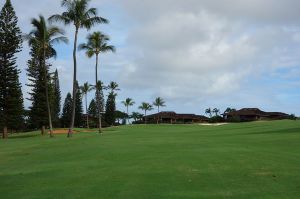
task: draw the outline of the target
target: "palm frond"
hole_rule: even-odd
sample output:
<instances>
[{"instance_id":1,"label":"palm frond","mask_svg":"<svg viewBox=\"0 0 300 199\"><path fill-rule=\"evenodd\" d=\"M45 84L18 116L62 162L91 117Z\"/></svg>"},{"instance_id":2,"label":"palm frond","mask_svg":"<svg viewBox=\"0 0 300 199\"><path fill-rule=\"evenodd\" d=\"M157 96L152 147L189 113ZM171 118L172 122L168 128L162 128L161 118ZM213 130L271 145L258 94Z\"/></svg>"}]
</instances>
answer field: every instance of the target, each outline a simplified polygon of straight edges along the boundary
<instances>
[{"instance_id":1,"label":"palm frond","mask_svg":"<svg viewBox=\"0 0 300 199\"><path fill-rule=\"evenodd\" d=\"M48 20L50 23L57 22L61 22L65 24L66 25L70 24L71 23L71 19L69 18L67 13L66 12L61 15L57 14L53 15L52 16L48 18Z\"/></svg>"},{"instance_id":2,"label":"palm frond","mask_svg":"<svg viewBox=\"0 0 300 199\"><path fill-rule=\"evenodd\" d=\"M66 44L69 42L68 38L64 36L59 36L61 37L57 37L51 40L50 43L51 44L60 43L63 42L61 43L66 43Z\"/></svg>"}]
</instances>

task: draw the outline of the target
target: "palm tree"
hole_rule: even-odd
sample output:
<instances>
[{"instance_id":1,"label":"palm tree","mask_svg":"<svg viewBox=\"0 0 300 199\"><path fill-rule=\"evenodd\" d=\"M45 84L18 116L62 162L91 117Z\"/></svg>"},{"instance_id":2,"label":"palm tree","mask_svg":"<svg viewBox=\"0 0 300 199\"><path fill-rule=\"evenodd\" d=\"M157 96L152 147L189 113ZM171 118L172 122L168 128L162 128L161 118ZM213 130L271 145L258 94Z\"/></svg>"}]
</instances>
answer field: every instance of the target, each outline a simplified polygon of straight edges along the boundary
<instances>
[{"instance_id":1,"label":"palm tree","mask_svg":"<svg viewBox=\"0 0 300 199\"><path fill-rule=\"evenodd\" d=\"M215 108L214 108L212 112L215 113L215 116L218 116L218 113L221 111L219 109Z\"/></svg>"},{"instance_id":2,"label":"palm tree","mask_svg":"<svg viewBox=\"0 0 300 199\"><path fill-rule=\"evenodd\" d=\"M115 52L116 50L114 46L106 44L110 40L108 36L99 32L94 32L93 34L89 34L87 37L87 43L80 44L79 46L79 50L85 50L86 52L87 57L91 58L94 56L96 56L96 66L95 68L96 82L98 82L98 66L99 54L102 53L111 52Z\"/></svg>"},{"instance_id":3,"label":"palm tree","mask_svg":"<svg viewBox=\"0 0 300 199\"><path fill-rule=\"evenodd\" d=\"M53 130L51 113L51 109L49 100L48 81L48 71L46 63L46 59L52 57L56 57L56 52L54 48L53 49L53 44L61 42L63 42L67 43L68 39L62 35L64 35L64 31L59 28L55 26L48 26L46 21L44 17L40 14L39 19L32 19L31 22L34 28L33 29L28 35L25 35L25 39L28 40L29 46L33 46L37 48L37 52L40 59L40 61L39 65L43 68L44 74L45 91L47 108L50 133L50 137L53 137Z\"/></svg>"},{"instance_id":4,"label":"palm tree","mask_svg":"<svg viewBox=\"0 0 300 199\"><path fill-rule=\"evenodd\" d=\"M66 11L61 14L56 14L48 18L52 21L62 22L66 25L74 24L75 28L75 35L73 51L74 74L73 75L73 98L75 98L77 91L76 85L77 77L77 62L76 58L77 42L79 29L84 28L88 30L97 24L108 23L107 19L97 16L97 8L89 8L90 0L61 0L61 6L66 8ZM74 125L75 115L75 100L73 100L72 109L72 117L70 127L68 133L68 137L72 137Z\"/></svg>"},{"instance_id":5,"label":"palm tree","mask_svg":"<svg viewBox=\"0 0 300 199\"><path fill-rule=\"evenodd\" d=\"M108 89L112 90L110 92L114 93L114 91L116 91L120 90L119 87L119 85L115 82L111 81L113 82L109 82L111 83L107 86L107 90Z\"/></svg>"},{"instance_id":6,"label":"palm tree","mask_svg":"<svg viewBox=\"0 0 300 199\"><path fill-rule=\"evenodd\" d=\"M157 97L153 103L153 105L157 107L158 109L158 114L160 111L160 107L165 107L165 105L166 107L165 102L162 98L158 97L158 99ZM157 118L157 125L159 121L159 118Z\"/></svg>"},{"instance_id":7,"label":"palm tree","mask_svg":"<svg viewBox=\"0 0 300 199\"><path fill-rule=\"evenodd\" d=\"M140 105L142 106L137 107L140 109L144 111L145 113L144 117L145 115L145 124L146 122L147 111L149 111L153 110L153 108L151 104L144 102Z\"/></svg>"},{"instance_id":8,"label":"palm tree","mask_svg":"<svg viewBox=\"0 0 300 199\"><path fill-rule=\"evenodd\" d=\"M133 120L134 118L135 123L138 119L142 119L143 118L143 114L136 112L132 112L132 115L130 116Z\"/></svg>"},{"instance_id":9,"label":"palm tree","mask_svg":"<svg viewBox=\"0 0 300 199\"><path fill-rule=\"evenodd\" d=\"M128 118L127 116L128 123L129 125L129 106L133 106L135 103L131 98L127 98L126 100L121 102L123 105L124 103L124 105L127 109L127 114Z\"/></svg>"},{"instance_id":10,"label":"palm tree","mask_svg":"<svg viewBox=\"0 0 300 199\"><path fill-rule=\"evenodd\" d=\"M81 44L79 46L79 50L84 50L86 51L86 55L90 58L94 56L95 55L96 56L95 73L95 79L97 85L98 79L98 66L99 54L101 53L105 53L111 51L111 52L115 52L115 47L107 44L108 40L109 42L109 38L108 36L103 34L100 32L94 32L93 34L89 34L87 37L87 43ZM100 118L99 121L101 121L101 114L100 109L98 109L98 117ZM98 108L100 106L98 103L100 103L100 99L97 100L97 104ZM99 129L100 134L102 132L101 129L101 122L99 124L100 128ZM96 96L100 96L99 95L97 92L100 90L96 89Z\"/></svg>"},{"instance_id":11,"label":"palm tree","mask_svg":"<svg viewBox=\"0 0 300 199\"><path fill-rule=\"evenodd\" d=\"M205 113L209 115L211 119L212 115L212 111L211 108L209 108L205 110Z\"/></svg>"},{"instance_id":12,"label":"palm tree","mask_svg":"<svg viewBox=\"0 0 300 199\"><path fill-rule=\"evenodd\" d=\"M80 87L80 89L83 96L84 94L85 98L85 103L86 113L87 127L89 130L89 116L88 112L87 97L88 93L94 88L87 82L83 84L84 85Z\"/></svg>"},{"instance_id":13,"label":"palm tree","mask_svg":"<svg viewBox=\"0 0 300 199\"><path fill-rule=\"evenodd\" d=\"M226 110L224 112L224 114L232 112L232 109L230 107L226 108Z\"/></svg>"}]
</instances>

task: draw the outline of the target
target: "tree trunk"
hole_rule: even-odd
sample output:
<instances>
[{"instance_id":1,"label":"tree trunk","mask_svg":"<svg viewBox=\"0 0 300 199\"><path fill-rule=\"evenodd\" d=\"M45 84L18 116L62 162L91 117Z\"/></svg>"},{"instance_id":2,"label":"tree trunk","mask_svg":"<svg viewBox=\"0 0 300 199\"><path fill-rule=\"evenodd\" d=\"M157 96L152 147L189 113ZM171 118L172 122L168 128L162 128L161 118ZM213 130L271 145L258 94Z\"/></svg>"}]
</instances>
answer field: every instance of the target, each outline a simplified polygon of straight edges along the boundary
<instances>
[{"instance_id":1,"label":"tree trunk","mask_svg":"<svg viewBox=\"0 0 300 199\"><path fill-rule=\"evenodd\" d=\"M41 134L44 135L45 135L45 126L43 125L41 129Z\"/></svg>"},{"instance_id":2,"label":"tree trunk","mask_svg":"<svg viewBox=\"0 0 300 199\"><path fill-rule=\"evenodd\" d=\"M129 109L127 105L127 116L128 126L129 124Z\"/></svg>"},{"instance_id":3,"label":"tree trunk","mask_svg":"<svg viewBox=\"0 0 300 199\"><path fill-rule=\"evenodd\" d=\"M43 52L43 57L44 73L45 89L46 96L46 100L48 115L49 129L50 133L50 137L54 137L53 133L52 120L50 104L49 100L48 83L47 71L46 60L46 52L44 47Z\"/></svg>"},{"instance_id":4,"label":"tree trunk","mask_svg":"<svg viewBox=\"0 0 300 199\"><path fill-rule=\"evenodd\" d=\"M98 99L96 99L96 101L98 109L99 126L99 133L102 133L102 116L100 108L101 108L100 105L100 94L98 88L96 88L96 95ZM96 84L94 85L97 85L98 79L98 58L99 60L98 56L100 55L96 54Z\"/></svg>"},{"instance_id":5,"label":"tree trunk","mask_svg":"<svg viewBox=\"0 0 300 199\"><path fill-rule=\"evenodd\" d=\"M8 130L6 126L3 128L3 133L2 137L3 139L7 139L8 137Z\"/></svg>"},{"instance_id":6,"label":"tree trunk","mask_svg":"<svg viewBox=\"0 0 300 199\"><path fill-rule=\"evenodd\" d=\"M76 84L77 78L77 62L76 57L77 45L78 29L80 28L76 27L74 43L73 52L73 61L74 65L73 81L73 91L72 108L72 114L70 126L67 137L72 137L73 133L74 123L75 119L75 115L76 99L77 88Z\"/></svg>"},{"instance_id":7,"label":"tree trunk","mask_svg":"<svg viewBox=\"0 0 300 199\"><path fill-rule=\"evenodd\" d=\"M159 118L160 120L159 115L159 105L158 107L158 111L157 124L159 124Z\"/></svg>"},{"instance_id":8,"label":"tree trunk","mask_svg":"<svg viewBox=\"0 0 300 199\"><path fill-rule=\"evenodd\" d=\"M87 103L87 92L85 96L86 106L86 115L87 119L86 117L87 121L87 127L89 130L89 117Z\"/></svg>"},{"instance_id":9,"label":"tree trunk","mask_svg":"<svg viewBox=\"0 0 300 199\"><path fill-rule=\"evenodd\" d=\"M147 124L147 121L146 116L147 116L146 113L146 109L145 111L145 124Z\"/></svg>"}]
</instances>

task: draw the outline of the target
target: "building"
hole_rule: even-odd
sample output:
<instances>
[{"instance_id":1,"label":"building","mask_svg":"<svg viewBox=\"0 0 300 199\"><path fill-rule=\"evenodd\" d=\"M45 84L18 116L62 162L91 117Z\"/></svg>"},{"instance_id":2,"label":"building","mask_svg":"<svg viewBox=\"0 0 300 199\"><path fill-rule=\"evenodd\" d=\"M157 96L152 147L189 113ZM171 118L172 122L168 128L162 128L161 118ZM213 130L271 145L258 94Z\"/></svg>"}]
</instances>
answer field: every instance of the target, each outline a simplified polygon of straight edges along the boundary
<instances>
[{"instance_id":1,"label":"building","mask_svg":"<svg viewBox=\"0 0 300 199\"><path fill-rule=\"evenodd\" d=\"M225 120L231 120L248 121L267 120L277 120L288 119L289 117L289 115L285 113L277 112L264 112L257 108L244 108L242 109L237 111L233 111L228 113L224 113L223 115Z\"/></svg>"},{"instance_id":2,"label":"building","mask_svg":"<svg viewBox=\"0 0 300 199\"><path fill-rule=\"evenodd\" d=\"M190 123L197 123L208 122L209 118L206 117L201 115L191 114L178 114L174 112L161 112L159 113L158 113L146 116L143 117L143 121L145 122L145 121L149 123L158 123L156 122L163 123L171 123L169 124L178 123L183 123L181 124Z\"/></svg>"}]
</instances>

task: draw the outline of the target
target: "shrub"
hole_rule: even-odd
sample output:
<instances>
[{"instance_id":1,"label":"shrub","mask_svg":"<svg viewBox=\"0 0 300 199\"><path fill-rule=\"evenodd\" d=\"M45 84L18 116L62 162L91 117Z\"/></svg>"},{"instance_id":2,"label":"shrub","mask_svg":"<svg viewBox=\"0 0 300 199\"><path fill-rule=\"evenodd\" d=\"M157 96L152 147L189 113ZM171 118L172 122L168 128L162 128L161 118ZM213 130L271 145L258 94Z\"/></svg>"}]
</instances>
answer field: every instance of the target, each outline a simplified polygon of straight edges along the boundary
<instances>
[{"instance_id":1,"label":"shrub","mask_svg":"<svg viewBox=\"0 0 300 199\"><path fill-rule=\"evenodd\" d=\"M215 116L209 119L209 123L214 123L225 122L224 118L220 116Z\"/></svg>"}]
</instances>

